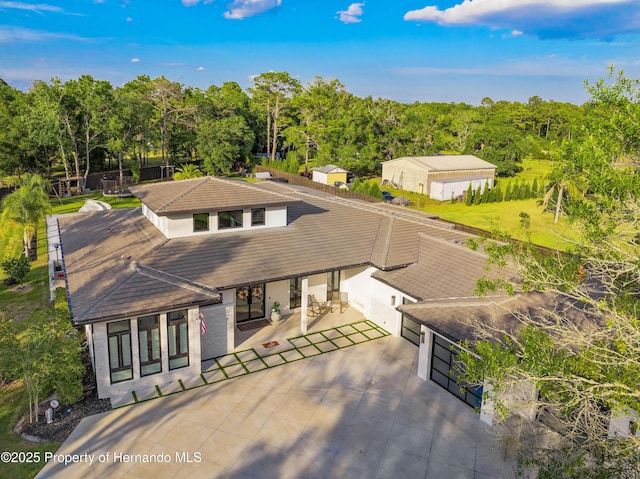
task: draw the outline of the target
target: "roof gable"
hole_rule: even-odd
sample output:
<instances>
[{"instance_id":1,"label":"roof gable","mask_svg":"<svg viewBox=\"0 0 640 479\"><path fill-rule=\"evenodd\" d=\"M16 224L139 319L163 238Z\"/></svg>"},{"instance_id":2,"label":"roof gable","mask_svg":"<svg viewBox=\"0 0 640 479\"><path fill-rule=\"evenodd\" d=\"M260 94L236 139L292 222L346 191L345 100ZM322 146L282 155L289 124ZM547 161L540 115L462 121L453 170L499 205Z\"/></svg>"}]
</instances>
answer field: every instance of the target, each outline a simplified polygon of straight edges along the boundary
<instances>
[{"instance_id":1,"label":"roof gable","mask_svg":"<svg viewBox=\"0 0 640 479\"><path fill-rule=\"evenodd\" d=\"M266 206L287 205L297 200L282 194L261 189L245 181L224 179L209 176L203 178L166 182L140 186L130 187L130 191L150 209L158 215L164 215L189 212L226 210L235 208L239 209L256 206L262 207Z\"/></svg>"},{"instance_id":2,"label":"roof gable","mask_svg":"<svg viewBox=\"0 0 640 479\"><path fill-rule=\"evenodd\" d=\"M496 169L496 166L473 155L434 155L430 156L417 156L403 157L381 163L382 165L403 162L407 162L417 167L423 168L429 171L453 171L464 170L487 169Z\"/></svg>"}]
</instances>

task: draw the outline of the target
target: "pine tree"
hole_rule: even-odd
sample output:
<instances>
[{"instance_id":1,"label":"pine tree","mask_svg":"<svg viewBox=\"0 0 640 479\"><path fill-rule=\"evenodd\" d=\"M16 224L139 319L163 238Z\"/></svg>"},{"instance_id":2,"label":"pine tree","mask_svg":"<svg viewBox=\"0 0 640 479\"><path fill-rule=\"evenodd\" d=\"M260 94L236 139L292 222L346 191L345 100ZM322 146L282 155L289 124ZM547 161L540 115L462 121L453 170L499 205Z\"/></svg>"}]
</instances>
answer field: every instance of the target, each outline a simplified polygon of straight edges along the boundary
<instances>
[{"instance_id":1,"label":"pine tree","mask_svg":"<svg viewBox=\"0 0 640 479\"><path fill-rule=\"evenodd\" d=\"M488 182L485 182L485 184L482 192L481 203L485 204L489 202L489 192L490 190Z\"/></svg>"},{"instance_id":2,"label":"pine tree","mask_svg":"<svg viewBox=\"0 0 640 479\"><path fill-rule=\"evenodd\" d=\"M516 201L514 200L518 200L520 196L520 184L521 183L517 182L515 184L514 182L513 188L511 194L511 200Z\"/></svg>"},{"instance_id":3,"label":"pine tree","mask_svg":"<svg viewBox=\"0 0 640 479\"><path fill-rule=\"evenodd\" d=\"M475 205L479 205L481 203L482 197L482 187L480 186L479 185L475 192L473 200L473 204Z\"/></svg>"},{"instance_id":4,"label":"pine tree","mask_svg":"<svg viewBox=\"0 0 640 479\"><path fill-rule=\"evenodd\" d=\"M534 178L531 189L531 197L533 198L537 198L539 195L539 188L538 179L536 178Z\"/></svg>"},{"instance_id":5,"label":"pine tree","mask_svg":"<svg viewBox=\"0 0 640 479\"><path fill-rule=\"evenodd\" d=\"M472 185L470 182L469 185L465 195L465 203L468 207L469 206L472 204L473 198L473 190Z\"/></svg>"},{"instance_id":6,"label":"pine tree","mask_svg":"<svg viewBox=\"0 0 640 479\"><path fill-rule=\"evenodd\" d=\"M504 196L504 201L510 201L512 196L512 185L510 182L507 186Z\"/></svg>"}]
</instances>

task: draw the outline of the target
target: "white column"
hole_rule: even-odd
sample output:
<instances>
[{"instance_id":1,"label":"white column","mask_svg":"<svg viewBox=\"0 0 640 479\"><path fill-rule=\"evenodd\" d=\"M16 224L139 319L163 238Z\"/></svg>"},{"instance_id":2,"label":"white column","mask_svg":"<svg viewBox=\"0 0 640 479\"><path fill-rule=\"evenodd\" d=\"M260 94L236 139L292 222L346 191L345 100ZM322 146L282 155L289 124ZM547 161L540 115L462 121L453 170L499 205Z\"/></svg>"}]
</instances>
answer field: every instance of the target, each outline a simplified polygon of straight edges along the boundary
<instances>
[{"instance_id":1,"label":"white column","mask_svg":"<svg viewBox=\"0 0 640 479\"><path fill-rule=\"evenodd\" d=\"M301 293L302 297L301 298L301 330L302 334L307 334L307 328L308 320L307 316L308 306L308 277L306 276L302 278Z\"/></svg>"},{"instance_id":2,"label":"white column","mask_svg":"<svg viewBox=\"0 0 640 479\"><path fill-rule=\"evenodd\" d=\"M431 331L423 325L421 325L420 334L419 354L418 363L418 376L422 379L426 381L429 377L431 354Z\"/></svg>"}]
</instances>

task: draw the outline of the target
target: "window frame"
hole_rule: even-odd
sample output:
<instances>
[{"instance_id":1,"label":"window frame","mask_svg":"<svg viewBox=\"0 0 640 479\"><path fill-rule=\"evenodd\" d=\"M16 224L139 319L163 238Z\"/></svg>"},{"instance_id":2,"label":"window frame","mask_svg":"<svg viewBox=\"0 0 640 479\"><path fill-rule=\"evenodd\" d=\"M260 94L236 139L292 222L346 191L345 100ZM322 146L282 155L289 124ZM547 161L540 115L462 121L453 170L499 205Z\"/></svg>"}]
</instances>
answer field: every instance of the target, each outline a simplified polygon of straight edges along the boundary
<instances>
[{"instance_id":1,"label":"window frame","mask_svg":"<svg viewBox=\"0 0 640 479\"><path fill-rule=\"evenodd\" d=\"M263 206L262 208L252 208L251 211L251 225L252 227L257 226L265 226L266 224L266 210ZM256 221L255 217L256 213L260 213L261 212L262 213L262 217L261 222Z\"/></svg>"},{"instance_id":2,"label":"window frame","mask_svg":"<svg viewBox=\"0 0 640 479\"><path fill-rule=\"evenodd\" d=\"M166 313L167 331L167 349L169 364L169 370L174 370L189 366L189 338L188 315L188 310L179 310ZM183 334L186 336L185 351L181 351L182 339ZM181 315L181 318L172 318L172 315ZM173 348L175 354L170 354ZM187 362L183 364L185 358ZM180 327L184 324L184 328ZM173 336L173 344L172 341L172 334Z\"/></svg>"},{"instance_id":3,"label":"window frame","mask_svg":"<svg viewBox=\"0 0 640 479\"><path fill-rule=\"evenodd\" d=\"M234 229L243 228L243 210L227 210L223 211L218 211L218 230ZM239 224L234 225L233 222L234 221Z\"/></svg>"},{"instance_id":4,"label":"window frame","mask_svg":"<svg viewBox=\"0 0 640 479\"><path fill-rule=\"evenodd\" d=\"M133 356L132 351L131 328L130 319L107 323L106 327L107 333L107 342L110 377L111 384L127 381L133 379ZM118 367L113 367L112 362L113 357L112 342L112 338L115 338L115 343ZM110 331L111 327L116 327L117 325L124 326L125 322L128 329L121 329ZM128 356L129 364L125 366L125 350L128 346ZM118 378L119 373L130 371L128 377Z\"/></svg>"},{"instance_id":5,"label":"window frame","mask_svg":"<svg viewBox=\"0 0 640 479\"><path fill-rule=\"evenodd\" d=\"M139 351L140 373L141 377L157 374L162 372L162 341L160 329L160 318L157 314L138 318L138 337ZM153 358L153 341L154 343L153 334L154 329L157 331L157 357ZM142 325L144 321L151 318L155 319L155 326ZM145 372L145 369L155 365L159 366L159 369L151 372ZM142 336L141 332L146 332L146 344L143 344ZM146 350L147 357L147 361L143 361L143 350Z\"/></svg>"},{"instance_id":6,"label":"window frame","mask_svg":"<svg viewBox=\"0 0 640 479\"><path fill-rule=\"evenodd\" d=\"M206 232L210 230L210 214L207 212L200 212L198 213L193 213L192 217L193 223L193 232L195 233L202 232ZM204 221L206 217L206 222Z\"/></svg>"}]
</instances>

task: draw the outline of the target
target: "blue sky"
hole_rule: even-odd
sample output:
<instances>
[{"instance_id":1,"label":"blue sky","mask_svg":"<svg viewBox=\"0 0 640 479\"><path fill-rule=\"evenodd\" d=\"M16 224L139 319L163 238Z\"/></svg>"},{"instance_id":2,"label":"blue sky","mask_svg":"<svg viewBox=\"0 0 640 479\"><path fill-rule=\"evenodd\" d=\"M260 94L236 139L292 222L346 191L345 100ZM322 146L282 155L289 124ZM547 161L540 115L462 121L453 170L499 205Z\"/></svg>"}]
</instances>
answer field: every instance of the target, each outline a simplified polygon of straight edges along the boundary
<instances>
[{"instance_id":1,"label":"blue sky","mask_svg":"<svg viewBox=\"0 0 640 479\"><path fill-rule=\"evenodd\" d=\"M0 78L25 91L33 80L50 80L54 75L63 80L89 74L119 86L141 74L160 76L201 88L233 80L248 88L254 75L268 71L287 71L305 84L317 76L340 79L351 93L361 96L385 97L404 102L423 101L465 102L477 105L484 98L525 101L536 94L544 99L580 103L587 99L582 82L605 76L609 64L624 69L627 76L640 79L640 0L365 0L361 2L338 0L135 0L0 1Z\"/></svg>"}]
</instances>

